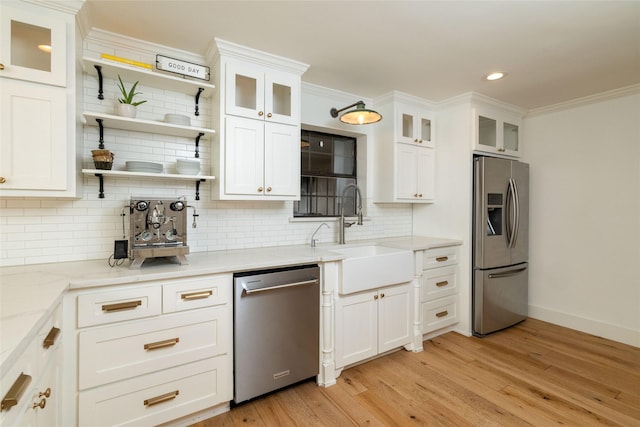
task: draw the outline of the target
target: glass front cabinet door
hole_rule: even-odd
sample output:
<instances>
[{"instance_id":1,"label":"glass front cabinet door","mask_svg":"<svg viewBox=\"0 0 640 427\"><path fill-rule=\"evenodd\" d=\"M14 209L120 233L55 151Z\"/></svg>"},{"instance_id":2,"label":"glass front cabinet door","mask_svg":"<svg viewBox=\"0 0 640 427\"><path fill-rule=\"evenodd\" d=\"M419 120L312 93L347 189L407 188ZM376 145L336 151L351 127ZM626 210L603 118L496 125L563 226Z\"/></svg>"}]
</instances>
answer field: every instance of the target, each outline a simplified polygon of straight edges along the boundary
<instances>
[{"instance_id":1,"label":"glass front cabinet door","mask_svg":"<svg viewBox=\"0 0 640 427\"><path fill-rule=\"evenodd\" d=\"M66 86L66 18L60 19L56 11L41 8L40 13L31 12L26 4L24 8L13 7L3 3L0 7L1 11L0 18L0 76L58 86Z\"/></svg>"},{"instance_id":2,"label":"glass front cabinet door","mask_svg":"<svg viewBox=\"0 0 640 427\"><path fill-rule=\"evenodd\" d=\"M279 71L252 65L229 62L226 66L226 87L225 110L226 114L279 123L297 125L299 124L300 96L300 85L298 76Z\"/></svg>"},{"instance_id":3,"label":"glass front cabinet door","mask_svg":"<svg viewBox=\"0 0 640 427\"><path fill-rule=\"evenodd\" d=\"M396 139L399 142L414 144L419 144L429 147L434 147L434 141L432 137L432 115L428 112L410 108L400 104L397 106L398 122Z\"/></svg>"},{"instance_id":4,"label":"glass front cabinet door","mask_svg":"<svg viewBox=\"0 0 640 427\"><path fill-rule=\"evenodd\" d=\"M506 111L502 111L496 108L475 107L474 110L475 130L476 134L474 140L474 150L484 152L517 157L521 156L521 143L520 139L521 117L518 113Z\"/></svg>"}]
</instances>

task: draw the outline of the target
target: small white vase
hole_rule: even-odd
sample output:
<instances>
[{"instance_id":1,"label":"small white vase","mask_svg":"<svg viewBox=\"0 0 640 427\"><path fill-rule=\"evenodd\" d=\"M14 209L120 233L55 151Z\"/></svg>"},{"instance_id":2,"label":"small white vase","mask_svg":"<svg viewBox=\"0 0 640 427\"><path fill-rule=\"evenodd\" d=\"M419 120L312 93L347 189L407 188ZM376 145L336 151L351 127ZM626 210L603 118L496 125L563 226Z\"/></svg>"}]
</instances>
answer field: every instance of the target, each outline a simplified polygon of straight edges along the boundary
<instances>
[{"instance_id":1,"label":"small white vase","mask_svg":"<svg viewBox=\"0 0 640 427\"><path fill-rule=\"evenodd\" d=\"M137 113L137 109L136 106L130 104L126 104L118 103L117 106L117 114L120 116L130 118L135 118Z\"/></svg>"}]
</instances>

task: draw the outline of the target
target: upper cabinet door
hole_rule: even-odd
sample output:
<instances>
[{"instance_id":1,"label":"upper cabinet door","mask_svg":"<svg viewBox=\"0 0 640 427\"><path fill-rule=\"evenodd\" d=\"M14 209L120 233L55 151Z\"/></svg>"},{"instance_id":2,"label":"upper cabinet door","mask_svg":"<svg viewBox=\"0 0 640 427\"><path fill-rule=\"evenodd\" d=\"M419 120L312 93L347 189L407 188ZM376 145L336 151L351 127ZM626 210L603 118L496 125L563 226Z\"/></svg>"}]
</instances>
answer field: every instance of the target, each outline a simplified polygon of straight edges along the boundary
<instances>
[{"instance_id":1,"label":"upper cabinet door","mask_svg":"<svg viewBox=\"0 0 640 427\"><path fill-rule=\"evenodd\" d=\"M229 62L226 66L226 81L225 110L226 114L235 115L255 119L286 124L299 125L300 97L300 77L293 74L270 69L254 65Z\"/></svg>"},{"instance_id":2,"label":"upper cabinet door","mask_svg":"<svg viewBox=\"0 0 640 427\"><path fill-rule=\"evenodd\" d=\"M432 126L433 124L433 117L429 112L420 110L399 104L397 106L397 118L396 133L397 142L423 145L421 146L433 147L434 145Z\"/></svg>"},{"instance_id":3,"label":"upper cabinet door","mask_svg":"<svg viewBox=\"0 0 640 427\"><path fill-rule=\"evenodd\" d=\"M3 3L1 6L0 29L0 76L59 86L66 86L66 18L53 11L40 8L38 13L32 13L25 9L20 9L8 6Z\"/></svg>"},{"instance_id":4,"label":"upper cabinet door","mask_svg":"<svg viewBox=\"0 0 640 427\"><path fill-rule=\"evenodd\" d=\"M270 71L265 74L265 120L268 121L286 124L299 125L300 123L299 113L300 109L300 77L284 72Z\"/></svg>"},{"instance_id":5,"label":"upper cabinet door","mask_svg":"<svg viewBox=\"0 0 640 427\"><path fill-rule=\"evenodd\" d=\"M226 90L225 103L225 110L227 114L235 115L255 119L264 119L265 113L265 106L264 99L265 85L264 74L260 67L254 67L250 65L229 62L226 65L226 79L225 86Z\"/></svg>"},{"instance_id":6,"label":"upper cabinet door","mask_svg":"<svg viewBox=\"0 0 640 427\"><path fill-rule=\"evenodd\" d=\"M474 125L475 129L474 150L508 156L517 157L521 156L520 127L522 119L518 114L501 110L495 107L477 106L474 109Z\"/></svg>"}]
</instances>

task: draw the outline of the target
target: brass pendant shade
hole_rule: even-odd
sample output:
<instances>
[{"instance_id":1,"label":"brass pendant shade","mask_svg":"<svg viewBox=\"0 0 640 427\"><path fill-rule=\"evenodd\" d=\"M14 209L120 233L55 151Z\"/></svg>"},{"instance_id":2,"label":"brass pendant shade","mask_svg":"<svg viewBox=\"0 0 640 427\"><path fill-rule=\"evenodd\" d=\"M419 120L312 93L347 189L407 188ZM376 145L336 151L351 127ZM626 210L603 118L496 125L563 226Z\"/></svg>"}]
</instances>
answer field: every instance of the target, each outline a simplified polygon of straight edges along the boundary
<instances>
[{"instance_id":1,"label":"brass pendant shade","mask_svg":"<svg viewBox=\"0 0 640 427\"><path fill-rule=\"evenodd\" d=\"M339 113L350 108L355 107L353 110L346 112L340 116L340 120L344 123L355 125L369 124L377 122L381 120L382 116L374 110L367 109L363 101L359 101L341 109L332 108L330 111L331 116L337 118Z\"/></svg>"}]
</instances>

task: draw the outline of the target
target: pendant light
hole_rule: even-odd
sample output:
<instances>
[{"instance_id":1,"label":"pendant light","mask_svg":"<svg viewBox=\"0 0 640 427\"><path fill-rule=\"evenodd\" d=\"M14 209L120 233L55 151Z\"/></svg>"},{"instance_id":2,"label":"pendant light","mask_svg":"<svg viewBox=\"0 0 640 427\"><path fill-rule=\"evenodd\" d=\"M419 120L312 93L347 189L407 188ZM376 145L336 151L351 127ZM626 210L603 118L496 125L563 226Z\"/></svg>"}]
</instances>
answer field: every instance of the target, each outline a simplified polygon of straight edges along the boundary
<instances>
[{"instance_id":1,"label":"pendant light","mask_svg":"<svg viewBox=\"0 0 640 427\"><path fill-rule=\"evenodd\" d=\"M381 120L382 116L374 110L367 109L363 101L359 101L355 103L340 109L332 108L330 111L331 116L337 118L339 113L355 106L356 108L341 115L339 120L345 123L355 125L369 124L377 122Z\"/></svg>"}]
</instances>

